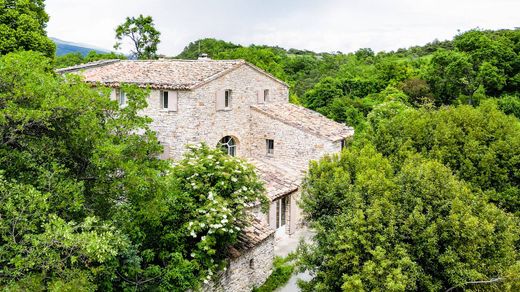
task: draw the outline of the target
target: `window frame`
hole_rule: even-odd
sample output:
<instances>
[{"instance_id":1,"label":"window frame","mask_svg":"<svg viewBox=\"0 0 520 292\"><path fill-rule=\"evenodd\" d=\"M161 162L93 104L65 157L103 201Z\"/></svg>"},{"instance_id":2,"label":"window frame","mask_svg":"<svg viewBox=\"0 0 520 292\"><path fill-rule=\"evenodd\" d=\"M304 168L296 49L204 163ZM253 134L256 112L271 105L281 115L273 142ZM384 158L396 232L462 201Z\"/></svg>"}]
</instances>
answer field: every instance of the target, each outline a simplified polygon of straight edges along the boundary
<instances>
[{"instance_id":1,"label":"window frame","mask_svg":"<svg viewBox=\"0 0 520 292\"><path fill-rule=\"evenodd\" d=\"M236 157L237 153L238 143L234 137L228 135L220 139L217 145L220 149L230 156Z\"/></svg>"},{"instance_id":2,"label":"window frame","mask_svg":"<svg viewBox=\"0 0 520 292\"><path fill-rule=\"evenodd\" d=\"M161 109L166 110L170 110L169 105L169 100L170 102L169 95L170 97L169 91L160 91L161 105ZM165 96L166 98L166 103L165 102ZM165 107L165 103L166 105Z\"/></svg>"},{"instance_id":3,"label":"window frame","mask_svg":"<svg viewBox=\"0 0 520 292\"><path fill-rule=\"evenodd\" d=\"M266 155L270 156L274 155L274 139L266 139Z\"/></svg>"},{"instance_id":4,"label":"window frame","mask_svg":"<svg viewBox=\"0 0 520 292\"><path fill-rule=\"evenodd\" d=\"M263 102L266 103L269 101L270 91L269 89L264 89L263 94Z\"/></svg>"},{"instance_id":5,"label":"window frame","mask_svg":"<svg viewBox=\"0 0 520 292\"><path fill-rule=\"evenodd\" d=\"M232 99L232 91L231 89L227 89L225 90L224 91L224 95L223 108L226 109L231 109Z\"/></svg>"},{"instance_id":6,"label":"window frame","mask_svg":"<svg viewBox=\"0 0 520 292\"><path fill-rule=\"evenodd\" d=\"M126 94L122 89L118 88L117 90L116 88L116 99L120 107L122 107L127 106L127 99Z\"/></svg>"}]
</instances>

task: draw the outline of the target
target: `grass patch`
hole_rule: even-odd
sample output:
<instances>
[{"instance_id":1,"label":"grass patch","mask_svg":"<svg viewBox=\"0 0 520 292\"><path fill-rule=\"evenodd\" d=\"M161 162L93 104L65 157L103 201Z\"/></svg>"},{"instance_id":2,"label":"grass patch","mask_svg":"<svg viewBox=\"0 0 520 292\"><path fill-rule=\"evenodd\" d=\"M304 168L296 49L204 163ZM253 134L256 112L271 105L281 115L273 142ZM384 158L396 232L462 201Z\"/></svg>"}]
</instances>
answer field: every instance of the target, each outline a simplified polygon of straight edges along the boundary
<instances>
[{"instance_id":1,"label":"grass patch","mask_svg":"<svg viewBox=\"0 0 520 292\"><path fill-rule=\"evenodd\" d=\"M291 277L295 270L295 265L293 261L295 258L295 254L289 254L286 258L279 257L275 257L273 264L274 269L272 273L263 285L252 290L254 292L271 292L287 283Z\"/></svg>"}]
</instances>

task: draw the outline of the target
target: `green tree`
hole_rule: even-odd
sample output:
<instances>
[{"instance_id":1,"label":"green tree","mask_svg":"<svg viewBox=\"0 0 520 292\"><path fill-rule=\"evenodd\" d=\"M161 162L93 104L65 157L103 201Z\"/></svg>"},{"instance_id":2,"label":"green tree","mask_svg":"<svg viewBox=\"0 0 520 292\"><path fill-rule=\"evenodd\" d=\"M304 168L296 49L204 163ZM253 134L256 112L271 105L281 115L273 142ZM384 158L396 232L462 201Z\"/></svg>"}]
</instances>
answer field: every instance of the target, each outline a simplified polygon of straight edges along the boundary
<instances>
[{"instance_id":1,"label":"green tree","mask_svg":"<svg viewBox=\"0 0 520 292\"><path fill-rule=\"evenodd\" d=\"M518 96L511 95L507 95L502 97L498 101L498 103L499 109L503 111L504 113L513 115L519 119L520 119L520 97Z\"/></svg>"},{"instance_id":2,"label":"green tree","mask_svg":"<svg viewBox=\"0 0 520 292\"><path fill-rule=\"evenodd\" d=\"M122 54L118 54L113 52L107 53L99 53L92 50L87 55L83 56L78 52L70 53L60 56L55 57L55 68L63 68L81 64L91 62L102 60L115 59L119 59L123 60L127 58Z\"/></svg>"},{"instance_id":3,"label":"green tree","mask_svg":"<svg viewBox=\"0 0 520 292\"><path fill-rule=\"evenodd\" d=\"M209 57L214 58L221 52L223 52L241 47L242 46L228 42L211 38L206 38L191 42L190 42L176 58L185 59L198 59L199 55L203 53L208 54Z\"/></svg>"},{"instance_id":4,"label":"green tree","mask_svg":"<svg viewBox=\"0 0 520 292\"><path fill-rule=\"evenodd\" d=\"M127 17L125 22L116 28L116 39L118 40L114 46L116 50L120 48L122 43L123 38L129 38L131 42L133 56L139 59L153 59L157 57L157 47L160 42L160 32L155 27L151 16L146 16L140 15L137 17Z\"/></svg>"},{"instance_id":5,"label":"green tree","mask_svg":"<svg viewBox=\"0 0 520 292\"><path fill-rule=\"evenodd\" d=\"M44 0L0 0L0 55L4 55L10 52L28 50L41 52L49 57L53 57L56 49L54 42L47 37L45 29L49 18L45 10Z\"/></svg>"},{"instance_id":6,"label":"green tree","mask_svg":"<svg viewBox=\"0 0 520 292\"><path fill-rule=\"evenodd\" d=\"M520 195L520 121L514 117L506 115L498 109L494 101L488 101L475 108L470 106L444 107L438 110L427 108L415 109L405 106L400 103L389 103L381 105L372 111L368 117L369 126L367 136L376 148L393 162L396 166L402 164L409 153L419 153L429 158L437 160L453 170L458 177L485 191L491 200L510 212L516 213L520 211L519 199Z\"/></svg>"},{"instance_id":7,"label":"green tree","mask_svg":"<svg viewBox=\"0 0 520 292\"><path fill-rule=\"evenodd\" d=\"M72 66L84 63L84 59L83 55L79 52L74 52L72 53L68 53L61 56L56 56L55 60L55 64L56 68L63 68Z\"/></svg>"},{"instance_id":8,"label":"green tree","mask_svg":"<svg viewBox=\"0 0 520 292\"><path fill-rule=\"evenodd\" d=\"M398 168L369 144L362 147L355 147L345 151L338 156L328 157L312 164L305 181L302 196L302 204L305 213L317 232L314 246L301 246L300 251L303 266L314 272L315 277L309 282L302 285L305 291L404 291L408 290L429 291L445 290L453 286L469 288L464 283L474 280L487 280L499 276L507 283L518 281L512 273L519 258L515 246L519 238L518 220L487 201L484 195L453 175L450 169L435 161L425 159L418 155L411 155Z\"/></svg>"},{"instance_id":9,"label":"green tree","mask_svg":"<svg viewBox=\"0 0 520 292\"><path fill-rule=\"evenodd\" d=\"M427 75L427 79L435 96L435 103L438 105L445 105L452 104L460 95L472 96L477 90L479 86L477 79L477 73L469 57L466 53L460 52L443 50L439 50L433 54Z\"/></svg>"},{"instance_id":10,"label":"green tree","mask_svg":"<svg viewBox=\"0 0 520 292\"><path fill-rule=\"evenodd\" d=\"M142 179L152 165L162 165L149 153L156 153L161 149L149 132L142 136L127 134L142 128L146 119L132 117L136 110L135 103L126 109L119 109L116 102L110 101L106 90L95 91L72 76L62 77L54 75L50 60L34 52L10 53L0 58L0 125L0 171L5 179L1 180L1 237L0 241L2 274L0 286L35 285L41 288L68 287L72 290L103 285L105 278L108 282L113 276L117 261L116 257L127 244L126 236L120 232L120 223L110 219L109 213L122 206L119 201L124 193L127 200L133 199L130 181L136 182L136 178ZM116 190L114 178L118 172L121 180ZM127 151L128 156L120 156L121 151ZM106 204L101 205L95 204L103 199Z\"/></svg>"}]
</instances>

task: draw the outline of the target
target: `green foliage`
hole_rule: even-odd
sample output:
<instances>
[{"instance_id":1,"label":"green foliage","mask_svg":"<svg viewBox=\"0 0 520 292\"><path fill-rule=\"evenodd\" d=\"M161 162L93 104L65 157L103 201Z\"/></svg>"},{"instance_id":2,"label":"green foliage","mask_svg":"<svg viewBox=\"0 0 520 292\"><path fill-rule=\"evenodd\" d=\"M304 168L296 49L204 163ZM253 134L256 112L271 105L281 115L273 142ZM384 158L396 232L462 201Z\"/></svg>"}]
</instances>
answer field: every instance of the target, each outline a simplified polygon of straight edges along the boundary
<instances>
[{"instance_id":1,"label":"green foliage","mask_svg":"<svg viewBox=\"0 0 520 292\"><path fill-rule=\"evenodd\" d=\"M292 256L285 257L287 258L275 257L273 264L273 271L264 284L259 287L253 289L253 292L272 292L286 284L289 280L293 274L295 270L295 264L290 262L292 260Z\"/></svg>"},{"instance_id":2,"label":"green foliage","mask_svg":"<svg viewBox=\"0 0 520 292\"><path fill-rule=\"evenodd\" d=\"M426 157L437 160L451 168L458 177L485 191L493 201L510 212L519 212L520 184L520 122L516 118L506 115L498 110L494 102L487 102L476 108L468 106L446 107L436 110L424 108L416 109L399 106L398 110L391 111L393 104L382 105L371 113L368 120L370 126L368 130L369 138L377 149L386 156L390 158L395 165L402 164L410 153L419 153Z\"/></svg>"},{"instance_id":3,"label":"green foliage","mask_svg":"<svg viewBox=\"0 0 520 292\"><path fill-rule=\"evenodd\" d=\"M245 48L241 47L217 53L215 56L216 59L243 59L249 62L283 80L286 80L285 75L282 64L282 56L276 53L276 51L271 48L268 48L252 46L251 47Z\"/></svg>"},{"instance_id":4,"label":"green foliage","mask_svg":"<svg viewBox=\"0 0 520 292\"><path fill-rule=\"evenodd\" d=\"M154 26L153 20L151 16L146 16L140 15L137 17L127 17L125 22L116 28L116 39L118 40L114 46L116 50L120 48L122 39L125 38L129 38L132 45L132 55L138 59L155 59L157 56L157 47L160 42L160 33Z\"/></svg>"},{"instance_id":5,"label":"green foliage","mask_svg":"<svg viewBox=\"0 0 520 292\"><path fill-rule=\"evenodd\" d=\"M302 247L300 252L303 265L315 273L315 277L309 282L302 285L303 291L336 291L340 290L397 291L413 290L428 291L437 291L460 285L471 280L488 280L498 275L506 277L512 267L519 258L515 248L519 235L517 219L488 202L483 194L452 174L450 169L436 161L423 158L419 155L410 155L400 166L394 166L370 144L363 147L356 147L345 151L339 156L328 157L312 164L305 182L302 207L316 230L315 245Z\"/></svg>"},{"instance_id":6,"label":"green foliage","mask_svg":"<svg viewBox=\"0 0 520 292\"><path fill-rule=\"evenodd\" d=\"M198 58L200 54L208 54L209 57L214 58L221 52L223 52L241 47L241 46L232 43L214 39L210 38L202 39L189 43L184 49L177 57L181 59L190 59L194 60Z\"/></svg>"},{"instance_id":7,"label":"green foliage","mask_svg":"<svg viewBox=\"0 0 520 292\"><path fill-rule=\"evenodd\" d=\"M52 40L47 37L45 30L49 17L45 11L44 0L0 0L0 55L4 55L10 52L28 50L37 51L42 53L49 57L54 56L56 48Z\"/></svg>"},{"instance_id":8,"label":"green foliage","mask_svg":"<svg viewBox=\"0 0 520 292\"><path fill-rule=\"evenodd\" d=\"M102 60L113 59L127 59L124 55L112 52L108 53L99 53L95 51L91 51L85 56L81 55L81 53L77 52L73 53L69 53L61 56L56 56L55 61L55 68L63 68L81 64L91 62Z\"/></svg>"},{"instance_id":9,"label":"green foliage","mask_svg":"<svg viewBox=\"0 0 520 292\"><path fill-rule=\"evenodd\" d=\"M510 95L506 95L499 99L498 101L498 105L499 107L504 113L512 115L520 119L520 97L518 96Z\"/></svg>"}]
</instances>

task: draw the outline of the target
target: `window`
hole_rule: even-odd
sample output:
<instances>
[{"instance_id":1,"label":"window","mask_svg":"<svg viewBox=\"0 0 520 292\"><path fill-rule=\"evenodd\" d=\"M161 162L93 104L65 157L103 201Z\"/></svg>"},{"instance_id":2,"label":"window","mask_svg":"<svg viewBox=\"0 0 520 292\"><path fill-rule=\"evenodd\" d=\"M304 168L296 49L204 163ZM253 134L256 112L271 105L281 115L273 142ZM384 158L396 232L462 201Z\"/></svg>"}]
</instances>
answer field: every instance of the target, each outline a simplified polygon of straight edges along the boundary
<instances>
[{"instance_id":1,"label":"window","mask_svg":"<svg viewBox=\"0 0 520 292\"><path fill-rule=\"evenodd\" d=\"M254 259L250 259L249 263L250 269L254 269Z\"/></svg>"},{"instance_id":2,"label":"window","mask_svg":"<svg viewBox=\"0 0 520 292\"><path fill-rule=\"evenodd\" d=\"M217 92L216 99L216 107L217 111L220 111L231 110L232 104L232 90L228 89L226 90L220 90Z\"/></svg>"},{"instance_id":3,"label":"window","mask_svg":"<svg viewBox=\"0 0 520 292\"><path fill-rule=\"evenodd\" d=\"M120 106L126 106L127 103L126 94L123 90L119 89L117 89L116 92L116 97L118 101Z\"/></svg>"},{"instance_id":4,"label":"window","mask_svg":"<svg viewBox=\"0 0 520 292\"><path fill-rule=\"evenodd\" d=\"M288 197L286 196L280 199L276 200L275 209L276 207L276 229L280 228L286 225L286 219L287 203Z\"/></svg>"},{"instance_id":5,"label":"window","mask_svg":"<svg viewBox=\"0 0 520 292\"><path fill-rule=\"evenodd\" d=\"M225 90L224 95L224 108L230 108L231 106L231 90Z\"/></svg>"},{"instance_id":6,"label":"window","mask_svg":"<svg viewBox=\"0 0 520 292\"><path fill-rule=\"evenodd\" d=\"M236 154L236 148L237 146L235 140L230 136L224 136L219 142L217 146L219 148L225 153L226 153L231 156L235 156Z\"/></svg>"},{"instance_id":7,"label":"window","mask_svg":"<svg viewBox=\"0 0 520 292\"><path fill-rule=\"evenodd\" d=\"M346 142L344 139L340 141L340 149L343 150L346 146Z\"/></svg>"},{"instance_id":8,"label":"window","mask_svg":"<svg viewBox=\"0 0 520 292\"><path fill-rule=\"evenodd\" d=\"M167 91L161 91L161 104L163 109L168 109L169 107L169 92Z\"/></svg>"},{"instance_id":9,"label":"window","mask_svg":"<svg viewBox=\"0 0 520 292\"><path fill-rule=\"evenodd\" d=\"M178 92L176 91L160 91L160 108L165 111L171 112L173 111L177 111L178 107Z\"/></svg>"},{"instance_id":10,"label":"window","mask_svg":"<svg viewBox=\"0 0 520 292\"><path fill-rule=\"evenodd\" d=\"M269 89L265 89L263 93L263 101L266 102L269 100Z\"/></svg>"},{"instance_id":11,"label":"window","mask_svg":"<svg viewBox=\"0 0 520 292\"><path fill-rule=\"evenodd\" d=\"M273 155L274 153L274 140L270 139L266 139L266 146L267 154L269 155Z\"/></svg>"}]
</instances>

